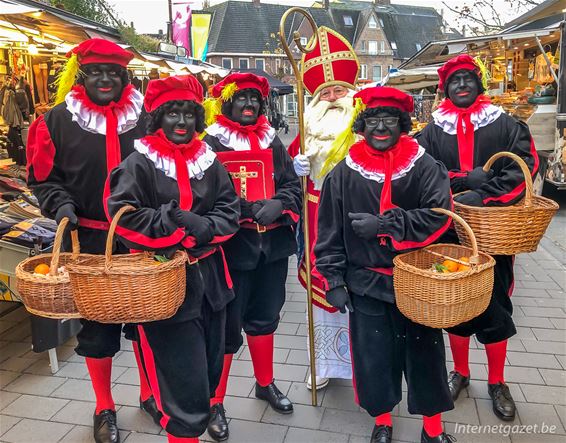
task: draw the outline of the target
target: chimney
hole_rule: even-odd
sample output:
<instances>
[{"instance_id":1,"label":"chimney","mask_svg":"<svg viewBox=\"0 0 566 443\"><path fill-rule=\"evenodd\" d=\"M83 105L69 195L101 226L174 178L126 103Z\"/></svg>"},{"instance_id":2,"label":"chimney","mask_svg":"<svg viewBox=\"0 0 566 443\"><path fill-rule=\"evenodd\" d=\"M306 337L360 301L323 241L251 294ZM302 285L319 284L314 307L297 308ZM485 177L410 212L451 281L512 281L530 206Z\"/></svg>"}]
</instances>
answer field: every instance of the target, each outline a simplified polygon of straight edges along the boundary
<instances>
[{"instance_id":1,"label":"chimney","mask_svg":"<svg viewBox=\"0 0 566 443\"><path fill-rule=\"evenodd\" d=\"M260 0L252 0L253 5L256 7L260 7Z\"/></svg>"},{"instance_id":2,"label":"chimney","mask_svg":"<svg viewBox=\"0 0 566 443\"><path fill-rule=\"evenodd\" d=\"M324 0L323 5L323 6L325 10L329 10L330 7L329 2L330 4L329 0Z\"/></svg>"}]
</instances>

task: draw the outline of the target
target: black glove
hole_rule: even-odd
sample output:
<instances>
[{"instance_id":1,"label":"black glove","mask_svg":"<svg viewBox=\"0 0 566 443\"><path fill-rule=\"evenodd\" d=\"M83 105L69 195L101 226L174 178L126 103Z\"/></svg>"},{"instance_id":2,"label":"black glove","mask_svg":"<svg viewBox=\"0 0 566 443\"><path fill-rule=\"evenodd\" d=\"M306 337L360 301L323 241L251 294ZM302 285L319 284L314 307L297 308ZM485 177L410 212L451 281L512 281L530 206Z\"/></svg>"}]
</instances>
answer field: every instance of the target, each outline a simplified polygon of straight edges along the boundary
<instances>
[{"instance_id":1,"label":"black glove","mask_svg":"<svg viewBox=\"0 0 566 443\"><path fill-rule=\"evenodd\" d=\"M261 225L266 226L271 224L282 215L283 209L283 205L281 200L275 199L269 199L264 201L263 202L262 206L254 215L255 220Z\"/></svg>"},{"instance_id":2,"label":"black glove","mask_svg":"<svg viewBox=\"0 0 566 443\"><path fill-rule=\"evenodd\" d=\"M56 212L55 220L58 225L64 217L67 217L69 220L67 228L71 230L74 230L78 228L78 218L75 211L75 206L71 203L66 203L59 207Z\"/></svg>"},{"instance_id":3,"label":"black glove","mask_svg":"<svg viewBox=\"0 0 566 443\"><path fill-rule=\"evenodd\" d=\"M213 229L209 221L204 217L190 211L178 210L177 217L178 224L182 225L191 236L195 237L198 246L209 243L213 236Z\"/></svg>"},{"instance_id":4,"label":"black glove","mask_svg":"<svg viewBox=\"0 0 566 443\"><path fill-rule=\"evenodd\" d=\"M351 224L355 234L360 238L368 240L376 238L380 228L381 222L381 217L376 216L368 213L348 213L348 217L352 220Z\"/></svg>"},{"instance_id":5,"label":"black glove","mask_svg":"<svg viewBox=\"0 0 566 443\"><path fill-rule=\"evenodd\" d=\"M469 190L474 190L480 187L491 179L494 175L494 171L490 169L488 172L484 172L482 167L477 167L468 173L466 179L466 185Z\"/></svg>"},{"instance_id":6,"label":"black glove","mask_svg":"<svg viewBox=\"0 0 566 443\"><path fill-rule=\"evenodd\" d=\"M330 290L326 292L326 301L334 307L340 310L341 313L346 313L346 307L350 312L354 311L348 292L344 286L340 286Z\"/></svg>"},{"instance_id":7,"label":"black glove","mask_svg":"<svg viewBox=\"0 0 566 443\"><path fill-rule=\"evenodd\" d=\"M454 200L462 204L470 206L475 206L480 207L484 206L482 197L477 192L473 191L469 191L454 197Z\"/></svg>"},{"instance_id":8,"label":"black glove","mask_svg":"<svg viewBox=\"0 0 566 443\"><path fill-rule=\"evenodd\" d=\"M241 198L240 201L240 206L241 214L240 218L243 219L253 219L254 217L252 209L252 202L250 202L246 200Z\"/></svg>"}]
</instances>

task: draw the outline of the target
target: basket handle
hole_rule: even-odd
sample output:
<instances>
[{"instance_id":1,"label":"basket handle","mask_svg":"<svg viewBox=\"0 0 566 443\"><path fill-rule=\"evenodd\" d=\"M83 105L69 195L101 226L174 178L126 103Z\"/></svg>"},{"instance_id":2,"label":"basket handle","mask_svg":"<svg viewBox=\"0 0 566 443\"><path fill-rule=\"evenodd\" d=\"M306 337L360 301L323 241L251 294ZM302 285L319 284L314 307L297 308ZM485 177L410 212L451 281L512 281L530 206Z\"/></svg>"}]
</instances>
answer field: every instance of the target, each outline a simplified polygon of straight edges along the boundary
<instances>
[{"instance_id":1,"label":"basket handle","mask_svg":"<svg viewBox=\"0 0 566 443\"><path fill-rule=\"evenodd\" d=\"M124 213L130 212L135 210L134 206L128 205L121 207L115 215L111 222L106 242L105 253L105 269L107 270L111 268L112 262L112 257L113 241L115 232L118 222Z\"/></svg>"},{"instance_id":2,"label":"basket handle","mask_svg":"<svg viewBox=\"0 0 566 443\"><path fill-rule=\"evenodd\" d=\"M69 222L69 217L63 217L60 223L57 228L54 241L51 261L49 275L54 277L58 271L61 249L63 236L66 228ZM74 260L77 258L80 252L80 247L77 230L71 230L72 250L72 254L71 258Z\"/></svg>"},{"instance_id":3,"label":"basket handle","mask_svg":"<svg viewBox=\"0 0 566 443\"><path fill-rule=\"evenodd\" d=\"M469 239L472 247L472 255L470 258L470 264L476 265L480 263L477 243L476 238L471 228L463 218L453 212L443 208L432 208L431 210L438 213L446 215L452 218L456 222L457 222L463 226Z\"/></svg>"},{"instance_id":4,"label":"basket handle","mask_svg":"<svg viewBox=\"0 0 566 443\"><path fill-rule=\"evenodd\" d=\"M534 192L533 187L533 182L530 171L527 165L523 159L517 155L511 152L506 151L502 151L495 154L489 159L483 167L484 172L488 172L491 167L495 161L501 158L506 157L510 158L518 163L524 176L525 180L526 189L525 194L524 206L527 207L532 205L532 200Z\"/></svg>"}]
</instances>

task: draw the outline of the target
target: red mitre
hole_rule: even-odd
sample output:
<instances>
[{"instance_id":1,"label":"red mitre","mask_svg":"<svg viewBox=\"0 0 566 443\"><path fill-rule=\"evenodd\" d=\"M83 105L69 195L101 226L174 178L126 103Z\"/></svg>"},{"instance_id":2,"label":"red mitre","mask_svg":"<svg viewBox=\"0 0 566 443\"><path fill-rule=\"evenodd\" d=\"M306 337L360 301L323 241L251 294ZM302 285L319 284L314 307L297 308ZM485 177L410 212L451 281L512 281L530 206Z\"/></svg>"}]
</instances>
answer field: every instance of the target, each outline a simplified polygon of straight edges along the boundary
<instances>
[{"instance_id":1,"label":"red mitre","mask_svg":"<svg viewBox=\"0 0 566 443\"><path fill-rule=\"evenodd\" d=\"M96 38L92 38L81 43L66 54L67 58L71 57L72 54L76 54L80 65L100 63L116 64L123 67L127 67L128 63L135 57L132 53L123 49L115 43L104 39Z\"/></svg>"},{"instance_id":2,"label":"red mitre","mask_svg":"<svg viewBox=\"0 0 566 443\"><path fill-rule=\"evenodd\" d=\"M227 96L232 97L235 92L245 89L249 89L249 88L258 90L263 98L267 97L269 93L269 83L266 78L250 73L242 73L236 72L227 76L213 87L212 92L212 96L215 98L219 98L226 95L222 93L225 87L230 86L232 89L229 95Z\"/></svg>"},{"instance_id":3,"label":"red mitre","mask_svg":"<svg viewBox=\"0 0 566 443\"><path fill-rule=\"evenodd\" d=\"M159 79L149 81L144 100L144 105L147 112L152 112L164 103L174 100L191 100L200 104L203 100L203 88L197 79L191 75L182 75Z\"/></svg>"},{"instance_id":4,"label":"red mitre","mask_svg":"<svg viewBox=\"0 0 566 443\"><path fill-rule=\"evenodd\" d=\"M304 55L302 61L304 68L303 80L305 87L311 95L315 95L322 89L329 86L338 85L353 89L358 78L359 68L359 63L353 48L345 38L334 30L322 26L317 29L317 43L314 49L309 53Z\"/></svg>"},{"instance_id":5,"label":"red mitre","mask_svg":"<svg viewBox=\"0 0 566 443\"><path fill-rule=\"evenodd\" d=\"M477 74L481 80L481 72L479 68L476 64L473 58L467 54L461 54L451 59L438 69L439 80L439 89L443 90L447 82L452 74L459 70L467 70L472 71Z\"/></svg>"},{"instance_id":6,"label":"red mitre","mask_svg":"<svg viewBox=\"0 0 566 443\"><path fill-rule=\"evenodd\" d=\"M395 88L383 86L385 87L374 87L363 89L354 95L354 103L357 98L361 99L366 108L387 107L394 107L399 109L404 112L413 112L414 108L413 97Z\"/></svg>"}]
</instances>

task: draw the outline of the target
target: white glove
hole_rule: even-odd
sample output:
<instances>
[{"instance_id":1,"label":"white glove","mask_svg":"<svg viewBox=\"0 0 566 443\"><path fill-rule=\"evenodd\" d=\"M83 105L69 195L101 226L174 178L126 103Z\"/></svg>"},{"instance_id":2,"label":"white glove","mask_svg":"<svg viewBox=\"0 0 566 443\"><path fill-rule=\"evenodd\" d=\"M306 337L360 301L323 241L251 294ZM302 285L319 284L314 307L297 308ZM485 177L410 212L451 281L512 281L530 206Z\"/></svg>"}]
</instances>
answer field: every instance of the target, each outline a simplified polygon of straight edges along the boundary
<instances>
[{"instance_id":1,"label":"white glove","mask_svg":"<svg viewBox=\"0 0 566 443\"><path fill-rule=\"evenodd\" d=\"M309 160L307 156L303 154L297 154L294 159L293 162L294 169L297 175L300 176L308 176L310 173L310 164Z\"/></svg>"}]
</instances>

